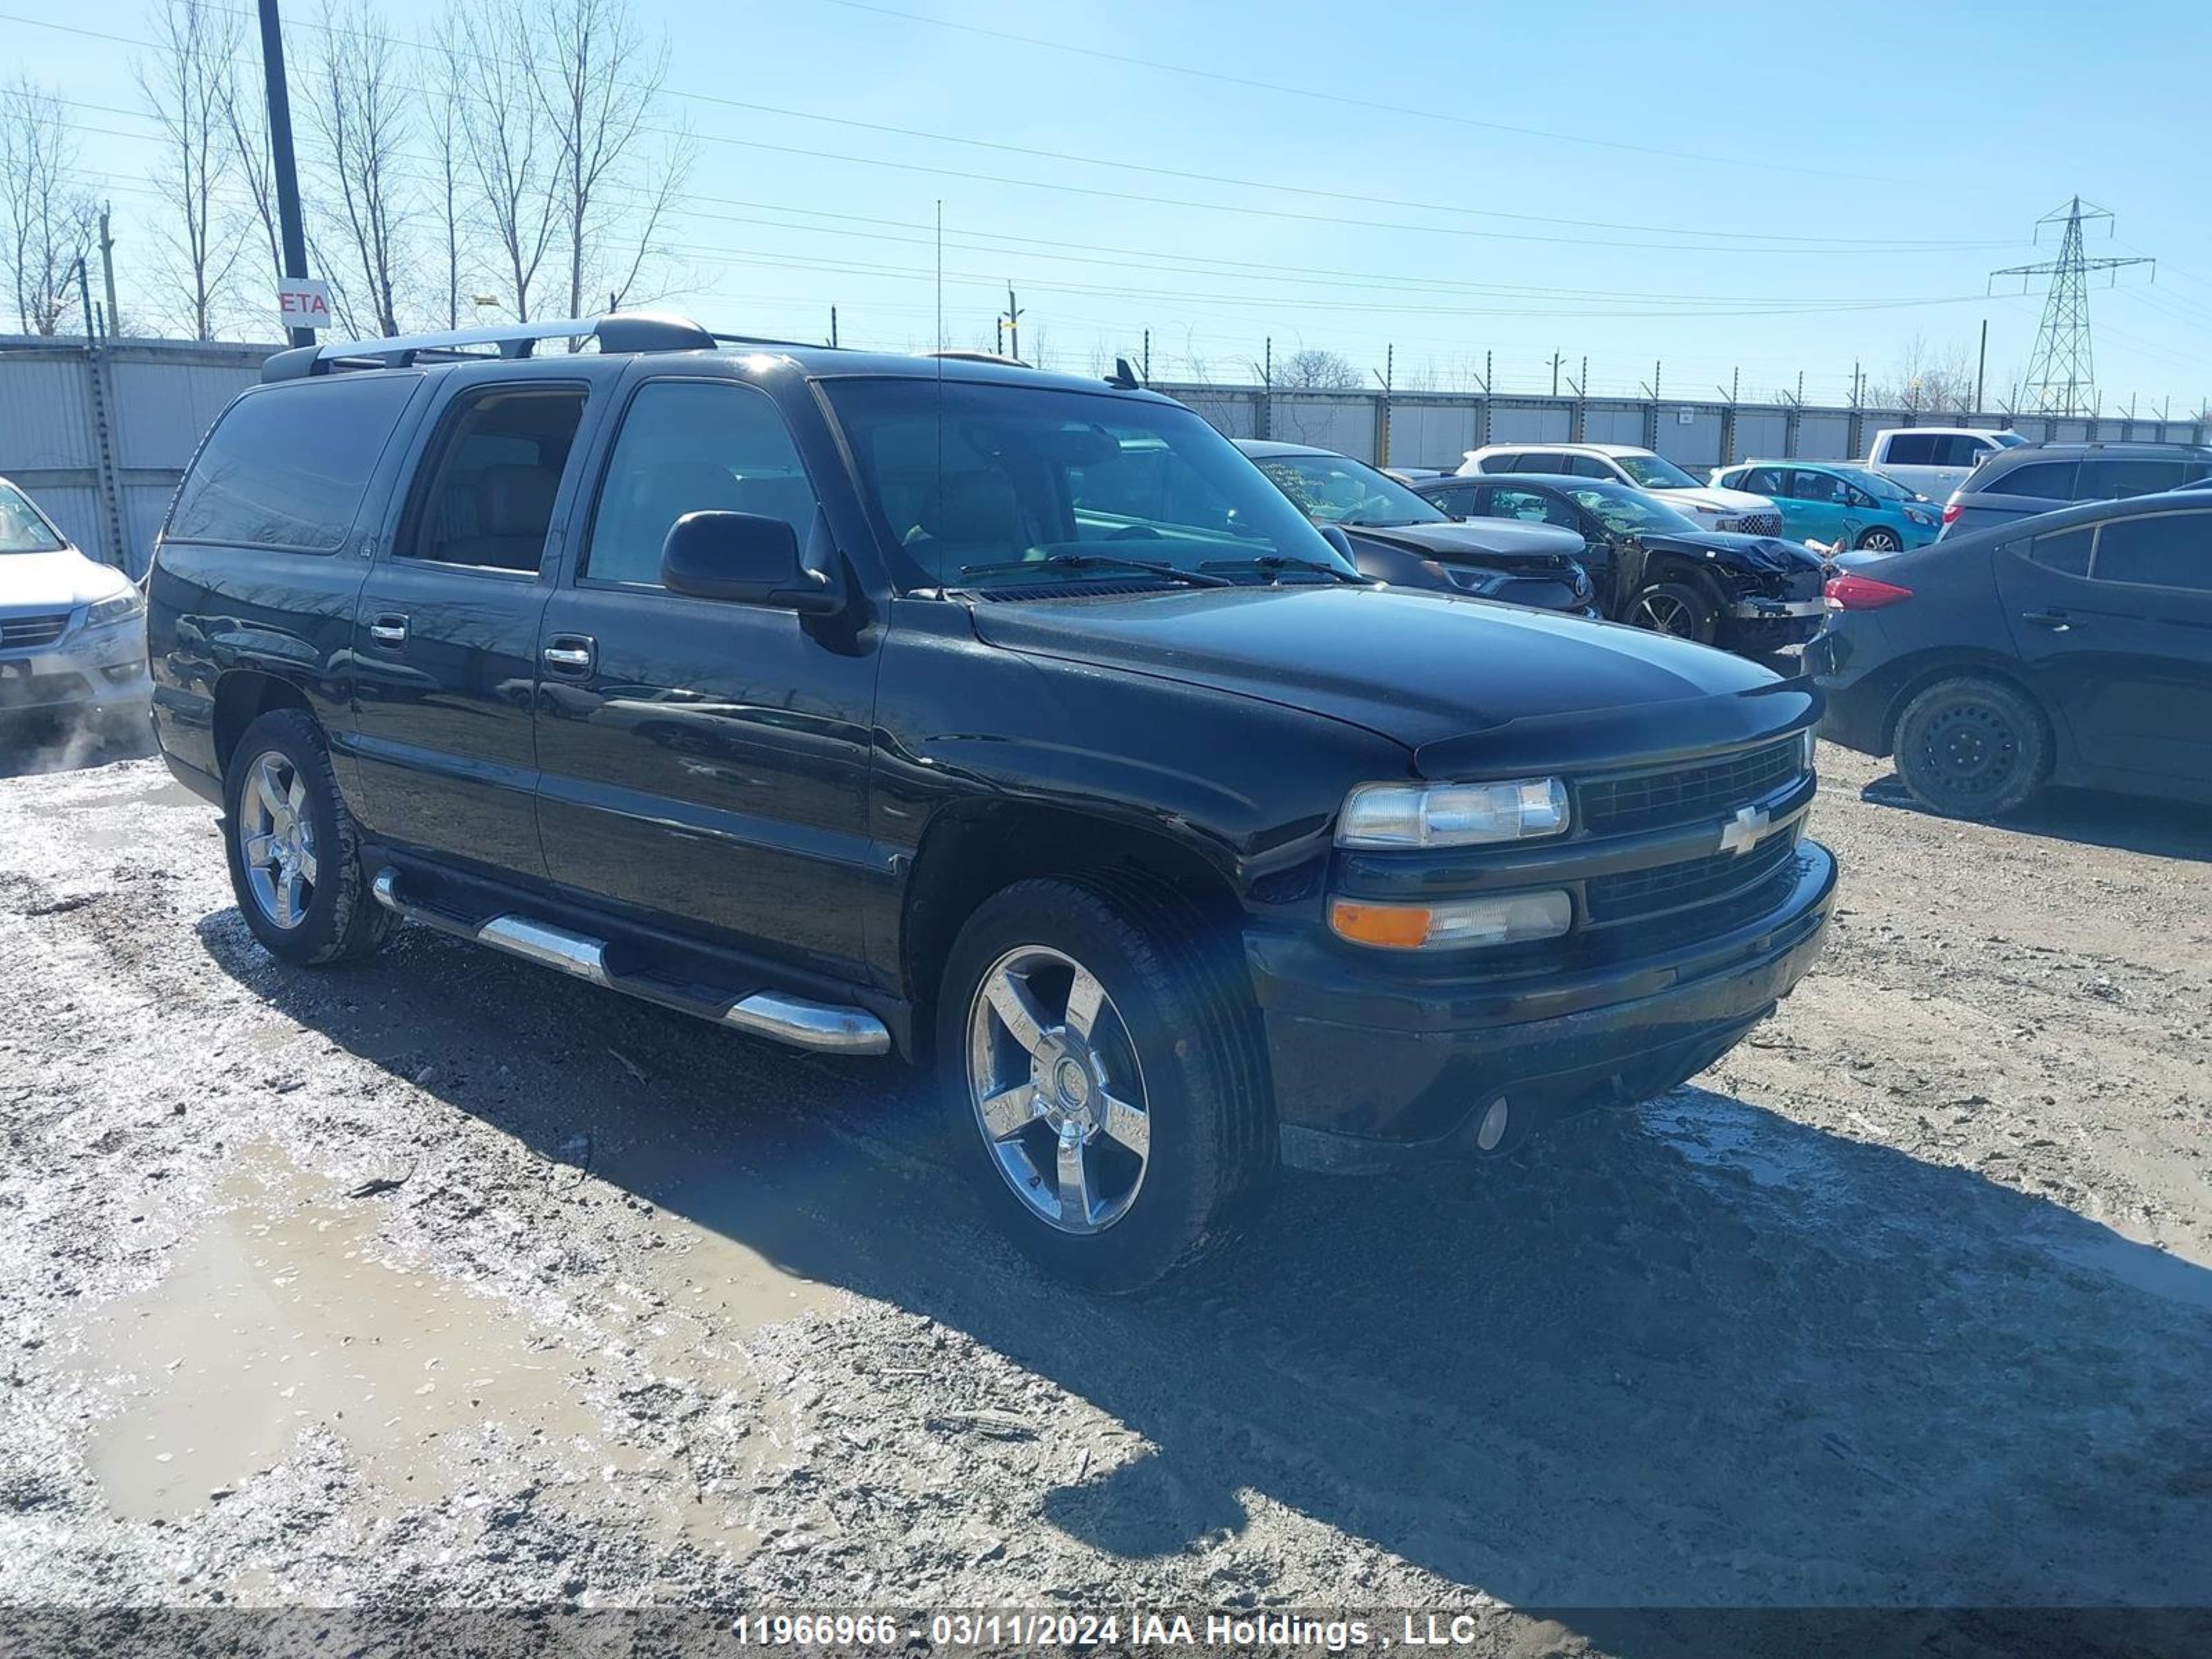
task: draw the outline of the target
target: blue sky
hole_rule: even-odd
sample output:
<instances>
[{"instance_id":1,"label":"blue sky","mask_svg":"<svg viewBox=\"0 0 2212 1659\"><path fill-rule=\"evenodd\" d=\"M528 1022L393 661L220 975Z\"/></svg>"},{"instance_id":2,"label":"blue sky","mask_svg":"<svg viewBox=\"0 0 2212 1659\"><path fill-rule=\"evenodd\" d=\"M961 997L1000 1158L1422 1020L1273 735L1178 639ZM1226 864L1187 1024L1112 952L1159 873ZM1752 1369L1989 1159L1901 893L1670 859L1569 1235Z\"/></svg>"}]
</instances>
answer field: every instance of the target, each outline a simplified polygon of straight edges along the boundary
<instances>
[{"instance_id":1,"label":"blue sky","mask_svg":"<svg viewBox=\"0 0 2212 1659\"><path fill-rule=\"evenodd\" d=\"M2091 299L2106 404L2194 409L2212 393L2212 234L2203 104L2212 10L2196 3L1792 6L1243 3L1154 0L1049 6L987 0L781 0L775 4L633 0L675 43L668 107L700 140L684 217L670 235L685 276L679 305L728 330L818 337L834 302L847 343L924 346L935 337L932 216L944 203L946 334L956 345L988 342L1010 278L1024 304L1024 351L1075 368L1151 339L1154 374L1238 380L1263 349L1328 348L1375 369L1393 345L1400 378L1460 386L1489 358L1504 388L1547 387L1555 350L1594 392L1632 392L1661 363L1665 392L1710 396L1739 375L1746 396L1803 385L1813 401L1841 397L1856 361L1880 381L1912 349L1971 361L1985 318L1992 387L2026 367L2042 295L1987 283L1991 269L2050 256L2029 241L2034 220L2077 191L2117 214L2118 234L2091 252L2159 256L2155 284L2138 268ZM24 9L7 25L21 69L76 102L85 171L113 195L125 307L145 215L157 206L126 45L36 27L33 16L126 36L146 32L128 9L84 18ZM385 13L406 29L429 20L422 0L390 0ZM318 14L295 3L295 34Z\"/></svg>"}]
</instances>

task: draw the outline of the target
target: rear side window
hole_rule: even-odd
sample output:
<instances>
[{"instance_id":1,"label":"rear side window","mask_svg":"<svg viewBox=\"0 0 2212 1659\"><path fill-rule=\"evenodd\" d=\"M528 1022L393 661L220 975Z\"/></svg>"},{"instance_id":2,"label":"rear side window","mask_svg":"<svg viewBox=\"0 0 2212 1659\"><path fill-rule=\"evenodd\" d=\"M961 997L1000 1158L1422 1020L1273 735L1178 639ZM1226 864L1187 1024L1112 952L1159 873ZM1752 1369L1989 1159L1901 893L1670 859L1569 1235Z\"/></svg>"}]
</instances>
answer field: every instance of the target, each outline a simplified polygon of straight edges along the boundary
<instances>
[{"instance_id":1,"label":"rear side window","mask_svg":"<svg viewBox=\"0 0 2212 1659\"><path fill-rule=\"evenodd\" d=\"M2166 514L2107 523L2100 529L2096 544L2094 577L2099 581L2212 592L2212 513Z\"/></svg>"},{"instance_id":2,"label":"rear side window","mask_svg":"<svg viewBox=\"0 0 2212 1659\"><path fill-rule=\"evenodd\" d=\"M1512 458L1512 465L1493 470L1517 472L1563 473L1568 470L1567 458L1557 452L1524 452Z\"/></svg>"},{"instance_id":3,"label":"rear side window","mask_svg":"<svg viewBox=\"0 0 2212 1659\"><path fill-rule=\"evenodd\" d=\"M457 400L432 453L425 459L397 551L403 556L472 568L534 574L539 568L558 490L585 404L585 389L567 386L485 391Z\"/></svg>"},{"instance_id":4,"label":"rear side window","mask_svg":"<svg viewBox=\"0 0 2212 1659\"><path fill-rule=\"evenodd\" d=\"M1784 482L1789 474L1784 469L1758 468L1749 471L1727 486L1753 493L1773 496L1787 496L1790 493Z\"/></svg>"},{"instance_id":5,"label":"rear side window","mask_svg":"<svg viewBox=\"0 0 2212 1659\"><path fill-rule=\"evenodd\" d=\"M2036 564L2069 574L2085 577L2088 574L2091 546L2095 529L2094 526L2035 537L2029 549L2029 556Z\"/></svg>"},{"instance_id":6,"label":"rear side window","mask_svg":"<svg viewBox=\"0 0 2212 1659\"><path fill-rule=\"evenodd\" d=\"M1486 472L1510 472L1522 470L1520 464L1523 458L1520 452L1505 452L1491 455L1481 459L1480 469Z\"/></svg>"},{"instance_id":7,"label":"rear side window","mask_svg":"<svg viewBox=\"0 0 2212 1659\"><path fill-rule=\"evenodd\" d=\"M2177 489L2185 480L2185 464L2178 459L2140 458L2106 458L2083 460L2081 465L2075 495L2084 501L2124 498Z\"/></svg>"},{"instance_id":8,"label":"rear side window","mask_svg":"<svg viewBox=\"0 0 2212 1659\"><path fill-rule=\"evenodd\" d=\"M1936 455L1936 439L1929 434L1896 434L1889 439L1885 457L1887 463L1899 465L1937 465Z\"/></svg>"},{"instance_id":9,"label":"rear side window","mask_svg":"<svg viewBox=\"0 0 2212 1659\"><path fill-rule=\"evenodd\" d=\"M169 541L228 543L319 553L331 552L343 544L374 468L420 379L414 375L362 374L322 377L244 395L231 405L206 439L179 489L164 535Z\"/></svg>"},{"instance_id":10,"label":"rear side window","mask_svg":"<svg viewBox=\"0 0 2212 1659\"><path fill-rule=\"evenodd\" d=\"M2063 501L2076 500L2075 483L2077 464L2069 461L2031 463L1984 481L1978 488L1990 494L2017 495Z\"/></svg>"}]
</instances>

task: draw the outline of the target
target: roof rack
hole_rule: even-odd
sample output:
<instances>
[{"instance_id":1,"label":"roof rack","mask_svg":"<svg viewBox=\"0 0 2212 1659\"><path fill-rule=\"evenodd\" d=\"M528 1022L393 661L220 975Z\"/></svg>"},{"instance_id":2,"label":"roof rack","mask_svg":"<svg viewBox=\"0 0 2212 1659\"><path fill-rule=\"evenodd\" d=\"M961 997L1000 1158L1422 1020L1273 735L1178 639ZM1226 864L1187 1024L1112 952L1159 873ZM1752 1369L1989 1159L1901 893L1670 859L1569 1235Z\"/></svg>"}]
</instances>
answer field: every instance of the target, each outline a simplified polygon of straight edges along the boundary
<instances>
[{"instance_id":1,"label":"roof rack","mask_svg":"<svg viewBox=\"0 0 2212 1659\"><path fill-rule=\"evenodd\" d=\"M260 379L268 383L344 370L408 367L422 361L446 362L528 358L538 341L595 337L603 354L710 349L719 343L789 343L716 335L684 318L652 313L617 313L593 319L571 319L512 325L498 325L432 333L294 348L265 359ZM495 346L493 353L471 349Z\"/></svg>"}]
</instances>

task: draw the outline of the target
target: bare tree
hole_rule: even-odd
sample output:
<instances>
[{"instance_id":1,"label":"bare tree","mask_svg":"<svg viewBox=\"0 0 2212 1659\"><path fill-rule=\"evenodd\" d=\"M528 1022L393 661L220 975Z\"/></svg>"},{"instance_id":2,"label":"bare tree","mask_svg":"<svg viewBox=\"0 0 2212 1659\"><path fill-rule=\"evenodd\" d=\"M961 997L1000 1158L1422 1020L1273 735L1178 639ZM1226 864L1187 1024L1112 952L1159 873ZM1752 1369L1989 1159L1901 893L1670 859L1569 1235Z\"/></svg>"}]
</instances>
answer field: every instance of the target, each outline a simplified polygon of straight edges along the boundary
<instances>
[{"instance_id":1,"label":"bare tree","mask_svg":"<svg viewBox=\"0 0 2212 1659\"><path fill-rule=\"evenodd\" d=\"M1973 357L1964 343L1944 348L1932 347L1924 336L1917 331L1900 353L1890 376L1869 381L1865 398L1872 406L1927 411L1966 410L1973 400Z\"/></svg>"},{"instance_id":2,"label":"bare tree","mask_svg":"<svg viewBox=\"0 0 2212 1659\"><path fill-rule=\"evenodd\" d=\"M1270 364L1260 358L1248 359L1246 364L1252 383L1270 385L1275 390L1344 390L1359 387L1364 381L1360 371L1349 359L1338 353L1319 349L1301 349Z\"/></svg>"},{"instance_id":3,"label":"bare tree","mask_svg":"<svg viewBox=\"0 0 2212 1659\"><path fill-rule=\"evenodd\" d=\"M156 220L155 269L164 292L153 308L166 320L199 339L212 338L245 247L245 234L228 198L240 161L231 129L236 92L235 61L243 46L240 14L198 0L164 0L152 19L156 55L134 66L137 82L159 129L164 154L154 176L172 211Z\"/></svg>"},{"instance_id":4,"label":"bare tree","mask_svg":"<svg viewBox=\"0 0 2212 1659\"><path fill-rule=\"evenodd\" d=\"M331 237L340 245L358 285L346 284L362 315L349 327L368 322L376 334L397 335L402 244L410 213L399 159L409 136L407 105L398 74L399 46L366 0L356 0L349 9L325 2L316 48L305 76L306 107L319 161L330 175L322 190L313 192Z\"/></svg>"},{"instance_id":5,"label":"bare tree","mask_svg":"<svg viewBox=\"0 0 2212 1659\"><path fill-rule=\"evenodd\" d=\"M270 264L269 269L273 283L281 287L284 274L272 152L266 124L266 112L262 100L242 90L234 79L227 92L223 117L236 164L236 174L252 216L259 227Z\"/></svg>"},{"instance_id":6,"label":"bare tree","mask_svg":"<svg viewBox=\"0 0 2212 1659\"><path fill-rule=\"evenodd\" d=\"M630 295L648 261L657 254L663 224L686 179L692 159L689 138L680 135L654 150L647 142L660 105L667 62L666 43L647 43L624 0L538 0L543 8L521 39L547 39L546 55L533 66L532 84L541 113L556 144L558 211L566 257L568 315L585 315L602 293L617 307ZM530 0L513 0L519 13Z\"/></svg>"},{"instance_id":7,"label":"bare tree","mask_svg":"<svg viewBox=\"0 0 2212 1659\"><path fill-rule=\"evenodd\" d=\"M534 37L538 24L523 0L463 0L439 28L437 49L456 64L465 63L474 93L458 101L461 144L495 253L499 284L517 321L528 322L537 304L540 271L559 234L558 137L551 131L531 66L517 56L513 47Z\"/></svg>"},{"instance_id":8,"label":"bare tree","mask_svg":"<svg viewBox=\"0 0 2212 1659\"><path fill-rule=\"evenodd\" d=\"M417 49L417 78L425 100L424 131L431 149L426 188L440 237L437 311L448 329L459 327L465 214L469 198L465 147L460 110L464 98L474 95L474 88L451 46L434 41Z\"/></svg>"},{"instance_id":9,"label":"bare tree","mask_svg":"<svg viewBox=\"0 0 2212 1659\"><path fill-rule=\"evenodd\" d=\"M54 335L69 306L80 301L85 258L92 246L99 212L98 200L71 180L77 145L58 99L26 76L0 92L0 258L12 288L13 304L25 333Z\"/></svg>"}]
</instances>

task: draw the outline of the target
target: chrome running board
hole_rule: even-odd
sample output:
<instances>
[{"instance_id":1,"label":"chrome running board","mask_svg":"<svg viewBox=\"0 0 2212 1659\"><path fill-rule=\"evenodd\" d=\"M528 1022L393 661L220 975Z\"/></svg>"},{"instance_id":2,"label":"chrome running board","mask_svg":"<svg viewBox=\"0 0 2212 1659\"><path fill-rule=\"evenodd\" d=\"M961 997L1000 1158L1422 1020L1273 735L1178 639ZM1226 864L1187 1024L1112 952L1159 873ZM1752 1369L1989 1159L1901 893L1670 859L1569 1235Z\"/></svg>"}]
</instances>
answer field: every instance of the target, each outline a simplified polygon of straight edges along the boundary
<instances>
[{"instance_id":1,"label":"chrome running board","mask_svg":"<svg viewBox=\"0 0 2212 1659\"><path fill-rule=\"evenodd\" d=\"M387 866L378 873L371 887L375 901L395 914L586 981L761 1037L811 1051L878 1056L891 1050L890 1032L880 1019L860 1007L820 1002L780 991L763 989L737 997L702 1001L693 990L647 975L610 972L605 942L517 914L502 914L479 923L401 896L397 870Z\"/></svg>"}]
</instances>

